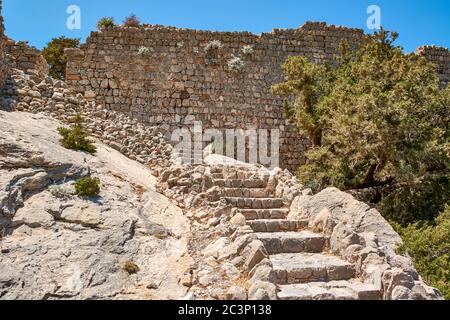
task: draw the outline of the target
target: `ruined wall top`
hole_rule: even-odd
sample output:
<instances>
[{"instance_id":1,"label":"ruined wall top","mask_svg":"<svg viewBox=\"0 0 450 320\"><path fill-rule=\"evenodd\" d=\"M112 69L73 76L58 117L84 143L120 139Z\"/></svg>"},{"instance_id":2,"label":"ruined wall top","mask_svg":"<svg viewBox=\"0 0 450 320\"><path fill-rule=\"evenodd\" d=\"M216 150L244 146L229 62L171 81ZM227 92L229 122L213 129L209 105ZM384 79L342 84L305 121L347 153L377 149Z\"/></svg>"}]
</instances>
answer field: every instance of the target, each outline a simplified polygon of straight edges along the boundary
<instances>
[{"instance_id":1,"label":"ruined wall top","mask_svg":"<svg viewBox=\"0 0 450 320\"><path fill-rule=\"evenodd\" d=\"M272 95L271 86L284 80L282 65L289 56L304 56L314 63L333 62L342 41L346 41L351 51L357 49L365 37L364 30L330 25L323 22L308 22L297 29L275 29L271 32L258 35L247 32L227 32L196 30L145 24L138 27L115 26L92 32L80 49L70 49L65 52L68 58L66 81L76 91L107 109L127 114L138 120L148 124L174 128L200 121L204 127L222 129L269 129L278 128L280 132L281 167L295 168L304 161L304 154L308 144L298 133L295 125L285 117L282 98ZM447 81L445 61L441 81ZM215 43L219 47L209 53L207 48ZM244 48L251 46L251 53L244 54ZM432 58L432 62L440 63L440 58Z\"/></svg>"},{"instance_id":2,"label":"ruined wall top","mask_svg":"<svg viewBox=\"0 0 450 320\"><path fill-rule=\"evenodd\" d=\"M15 41L7 38L5 45L5 49L10 58L12 67L23 71L27 74L33 76L38 81L43 79L47 77L49 73L49 68L47 62L38 49L29 46L27 42L19 41Z\"/></svg>"}]
</instances>

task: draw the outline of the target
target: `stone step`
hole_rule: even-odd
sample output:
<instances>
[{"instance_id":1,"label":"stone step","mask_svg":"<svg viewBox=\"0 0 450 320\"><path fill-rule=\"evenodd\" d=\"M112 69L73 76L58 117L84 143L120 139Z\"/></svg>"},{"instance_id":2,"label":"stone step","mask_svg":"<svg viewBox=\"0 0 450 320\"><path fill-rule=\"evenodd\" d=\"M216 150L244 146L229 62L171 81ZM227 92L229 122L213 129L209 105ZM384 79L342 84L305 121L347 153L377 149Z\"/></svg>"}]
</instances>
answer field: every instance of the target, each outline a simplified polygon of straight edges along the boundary
<instances>
[{"instance_id":1,"label":"stone step","mask_svg":"<svg viewBox=\"0 0 450 320\"><path fill-rule=\"evenodd\" d=\"M362 283L356 280L352 280L348 281L313 282L310 283L300 284L283 285L279 286L278 299L281 300L380 300L381 296L380 292L374 285Z\"/></svg>"},{"instance_id":2,"label":"stone step","mask_svg":"<svg viewBox=\"0 0 450 320\"><path fill-rule=\"evenodd\" d=\"M214 185L221 187L232 188L264 188L267 186L266 182L260 179L243 180L235 179L214 179Z\"/></svg>"},{"instance_id":3,"label":"stone step","mask_svg":"<svg viewBox=\"0 0 450 320\"><path fill-rule=\"evenodd\" d=\"M237 209L237 211L244 215L247 220L268 219L285 219L289 213L289 209Z\"/></svg>"},{"instance_id":4,"label":"stone step","mask_svg":"<svg viewBox=\"0 0 450 320\"><path fill-rule=\"evenodd\" d=\"M355 267L351 264L335 256L313 253L295 253L293 254L279 254L270 256L273 265L277 280L279 285L313 282L322 282L342 280L348 280L355 277Z\"/></svg>"},{"instance_id":5,"label":"stone step","mask_svg":"<svg viewBox=\"0 0 450 320\"><path fill-rule=\"evenodd\" d=\"M327 239L323 235L307 231L302 231L300 232L285 232L263 233L256 233L256 235L264 244L269 254L290 253L322 253L326 247Z\"/></svg>"},{"instance_id":6,"label":"stone step","mask_svg":"<svg viewBox=\"0 0 450 320\"><path fill-rule=\"evenodd\" d=\"M246 209L267 209L282 208L284 205L282 198L254 198L232 197L225 197L226 201L234 207Z\"/></svg>"},{"instance_id":7,"label":"stone step","mask_svg":"<svg viewBox=\"0 0 450 320\"><path fill-rule=\"evenodd\" d=\"M279 220L271 219L261 219L257 220L251 220L247 222L253 230L255 232L266 232L270 233L279 232L290 232L290 231L294 232L306 229L308 226L308 220L295 220L277 219Z\"/></svg>"},{"instance_id":8,"label":"stone step","mask_svg":"<svg viewBox=\"0 0 450 320\"><path fill-rule=\"evenodd\" d=\"M270 194L266 189L262 188L225 188L222 193L224 197L237 197L258 198L266 198L270 197Z\"/></svg>"}]
</instances>

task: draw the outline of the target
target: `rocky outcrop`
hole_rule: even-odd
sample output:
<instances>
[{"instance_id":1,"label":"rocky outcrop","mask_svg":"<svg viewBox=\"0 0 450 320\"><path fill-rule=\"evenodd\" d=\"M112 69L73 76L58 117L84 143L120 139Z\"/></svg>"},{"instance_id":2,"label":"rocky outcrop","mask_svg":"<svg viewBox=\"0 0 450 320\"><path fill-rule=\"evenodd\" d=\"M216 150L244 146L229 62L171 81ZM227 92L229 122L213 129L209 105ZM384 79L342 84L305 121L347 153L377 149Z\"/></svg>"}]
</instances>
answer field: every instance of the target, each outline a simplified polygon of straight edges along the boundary
<instances>
[{"instance_id":1,"label":"rocky outcrop","mask_svg":"<svg viewBox=\"0 0 450 320\"><path fill-rule=\"evenodd\" d=\"M126 158L113 149L97 143L98 153L94 156L65 149L58 144L59 137L56 128L62 124L45 116L25 113L0 111L0 227L0 299L177 299L185 296L187 289L177 282L190 260L187 251L189 224L182 211L167 199L153 190L155 181L147 168L136 162ZM73 195L73 184L75 179L90 174L101 179L101 194L96 199L80 198ZM129 273L125 267L126 262L138 266L138 273Z\"/></svg>"}]
</instances>

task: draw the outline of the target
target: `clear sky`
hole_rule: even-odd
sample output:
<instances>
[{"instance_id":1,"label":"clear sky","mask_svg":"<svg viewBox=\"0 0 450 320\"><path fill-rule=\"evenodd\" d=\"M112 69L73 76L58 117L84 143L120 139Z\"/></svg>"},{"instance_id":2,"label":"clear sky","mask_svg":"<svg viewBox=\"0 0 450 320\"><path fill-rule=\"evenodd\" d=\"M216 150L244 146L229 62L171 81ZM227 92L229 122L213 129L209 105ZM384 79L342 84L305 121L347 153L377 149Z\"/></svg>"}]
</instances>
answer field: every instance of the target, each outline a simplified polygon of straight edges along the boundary
<instances>
[{"instance_id":1,"label":"clear sky","mask_svg":"<svg viewBox=\"0 0 450 320\"><path fill-rule=\"evenodd\" d=\"M3 0L3 8L7 35L16 40L27 40L32 45L41 48L52 38L63 35L84 40L95 27L97 20L104 16L113 16L118 23L131 13L138 15L142 22L187 28L226 31L249 31L254 33L269 32L274 28L297 28L307 21L325 21L330 24L361 28L368 32L366 21L369 16L366 12L369 5L378 5L381 10L381 22L384 28L400 32L398 43L409 52L423 44L433 44L450 48L450 0L241 0ZM69 5L78 5L81 10L81 30L67 30L66 21L69 16L66 12Z\"/></svg>"}]
</instances>

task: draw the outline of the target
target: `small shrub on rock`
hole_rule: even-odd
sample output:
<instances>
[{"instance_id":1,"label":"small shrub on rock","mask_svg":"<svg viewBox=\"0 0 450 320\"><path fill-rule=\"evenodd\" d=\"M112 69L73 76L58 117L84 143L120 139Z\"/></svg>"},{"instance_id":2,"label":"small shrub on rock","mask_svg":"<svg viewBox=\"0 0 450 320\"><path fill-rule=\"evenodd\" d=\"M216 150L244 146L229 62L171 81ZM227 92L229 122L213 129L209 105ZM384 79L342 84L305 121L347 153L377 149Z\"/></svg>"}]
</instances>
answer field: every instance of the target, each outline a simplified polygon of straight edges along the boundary
<instances>
[{"instance_id":1,"label":"small shrub on rock","mask_svg":"<svg viewBox=\"0 0 450 320\"><path fill-rule=\"evenodd\" d=\"M137 265L137 264L131 261L128 261L124 263L123 268L127 273L131 275L131 274L135 274L139 272L140 270L140 269Z\"/></svg>"},{"instance_id":2,"label":"small shrub on rock","mask_svg":"<svg viewBox=\"0 0 450 320\"><path fill-rule=\"evenodd\" d=\"M84 177L76 182L75 185L75 193L80 197L86 196L87 197L95 197L99 195L100 191L100 180L97 178L88 177Z\"/></svg>"},{"instance_id":3,"label":"small shrub on rock","mask_svg":"<svg viewBox=\"0 0 450 320\"><path fill-rule=\"evenodd\" d=\"M97 24L97 28L98 30L102 30L106 28L114 27L115 25L115 23L114 18L110 17L104 17L100 19Z\"/></svg>"},{"instance_id":4,"label":"small shrub on rock","mask_svg":"<svg viewBox=\"0 0 450 320\"><path fill-rule=\"evenodd\" d=\"M139 19L135 14L131 14L131 15L125 18L124 23L123 21L124 26L129 27L139 27L140 25L141 24Z\"/></svg>"},{"instance_id":5,"label":"small shrub on rock","mask_svg":"<svg viewBox=\"0 0 450 320\"><path fill-rule=\"evenodd\" d=\"M88 138L88 134L83 125L84 121L83 117L79 114L73 119L74 124L72 129L61 127L57 129L62 138L60 142L62 146L68 149L87 152L93 155L96 151L96 148Z\"/></svg>"},{"instance_id":6,"label":"small shrub on rock","mask_svg":"<svg viewBox=\"0 0 450 320\"><path fill-rule=\"evenodd\" d=\"M218 40L214 40L210 42L205 46L205 51L208 52L220 50L223 46L221 42Z\"/></svg>"}]
</instances>

